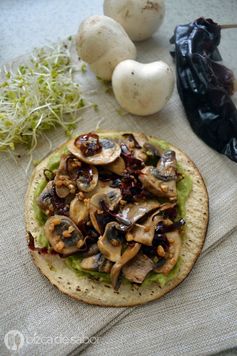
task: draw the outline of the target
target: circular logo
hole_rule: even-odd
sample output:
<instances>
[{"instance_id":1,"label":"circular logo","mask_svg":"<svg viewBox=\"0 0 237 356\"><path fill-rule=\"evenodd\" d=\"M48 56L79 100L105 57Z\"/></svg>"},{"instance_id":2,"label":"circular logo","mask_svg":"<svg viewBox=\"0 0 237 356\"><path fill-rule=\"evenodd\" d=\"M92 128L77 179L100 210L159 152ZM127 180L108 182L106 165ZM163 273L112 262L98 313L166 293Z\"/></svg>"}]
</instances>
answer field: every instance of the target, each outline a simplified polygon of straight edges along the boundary
<instances>
[{"instance_id":1,"label":"circular logo","mask_svg":"<svg viewBox=\"0 0 237 356\"><path fill-rule=\"evenodd\" d=\"M11 330L5 335L4 340L4 342L6 346L9 350L16 351L18 351L24 344L24 337L22 333L20 331L16 330Z\"/></svg>"}]
</instances>

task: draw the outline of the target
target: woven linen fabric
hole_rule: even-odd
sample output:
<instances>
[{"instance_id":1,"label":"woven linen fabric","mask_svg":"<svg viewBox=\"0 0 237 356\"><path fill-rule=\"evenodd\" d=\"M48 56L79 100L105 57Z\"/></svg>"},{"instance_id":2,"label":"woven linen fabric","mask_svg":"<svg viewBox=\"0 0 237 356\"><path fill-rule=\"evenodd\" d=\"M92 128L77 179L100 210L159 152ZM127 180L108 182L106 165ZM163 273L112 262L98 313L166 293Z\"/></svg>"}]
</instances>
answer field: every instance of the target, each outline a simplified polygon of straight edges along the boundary
<instances>
[{"instance_id":1,"label":"woven linen fabric","mask_svg":"<svg viewBox=\"0 0 237 356\"><path fill-rule=\"evenodd\" d=\"M77 353L85 347L84 337L96 335L99 331L107 329L134 309L102 308L88 305L72 300L55 289L37 269L33 264L29 255L25 238L24 219L24 197L30 173L25 171L30 157L22 153L16 162L7 156L0 156L1 167L0 174L1 209L0 213L1 257L0 263L1 269L1 351L2 356L9 353L3 342L4 335L10 330L19 330L26 337L40 336L63 337L78 337L77 343L25 343L19 354L26 355L38 354L63 355L77 349ZM112 95L106 92L106 87L101 83L88 71L83 77L75 76L82 84L82 90L88 99L98 104L99 112L87 108L78 124L78 131L91 131L99 127L106 130L125 130L138 131L157 136L172 143L185 151L198 166L206 182L210 199L210 223L204 250L209 251L234 232L236 228L237 194L237 166L225 157L213 151L197 138L190 128L185 116L176 91L167 105L161 112L148 118L141 118L118 114L119 108ZM229 286L225 277L225 270L221 269L221 261L217 251L217 262L210 263L208 257L202 259L183 287L162 300L137 309L135 317L144 317L145 310L149 318L144 320L146 328L158 326L160 321L154 317L154 310L163 310L162 319L165 323L166 308L174 308L181 303L180 291L184 288L182 298L188 301L188 296L192 296L191 301L198 308L199 300L210 303L218 287L214 282L218 277L218 267L222 274L220 280L222 293L218 295L219 305L224 305L225 310L220 309L227 318L234 306L226 303L225 286ZM144 62L161 59L173 66L167 47L168 37L165 26L159 36L143 44L138 44L138 59ZM176 317L177 325L182 328L182 320L191 320L187 327L195 326L197 314L187 314L183 303L183 313ZM39 160L49 152L48 140L41 140L34 158ZM65 140L63 133L58 129L48 135L54 148ZM170 327L174 334L178 331L167 323L166 328ZM75 49L71 49L77 64ZM132 327L128 338L133 339ZM203 313L203 324L208 321ZM216 326L218 334L223 329ZM25 61L21 58L15 64ZM229 265L232 278L233 271ZM213 265L217 263L217 270ZM201 278L201 272L205 277Z\"/></svg>"}]
</instances>

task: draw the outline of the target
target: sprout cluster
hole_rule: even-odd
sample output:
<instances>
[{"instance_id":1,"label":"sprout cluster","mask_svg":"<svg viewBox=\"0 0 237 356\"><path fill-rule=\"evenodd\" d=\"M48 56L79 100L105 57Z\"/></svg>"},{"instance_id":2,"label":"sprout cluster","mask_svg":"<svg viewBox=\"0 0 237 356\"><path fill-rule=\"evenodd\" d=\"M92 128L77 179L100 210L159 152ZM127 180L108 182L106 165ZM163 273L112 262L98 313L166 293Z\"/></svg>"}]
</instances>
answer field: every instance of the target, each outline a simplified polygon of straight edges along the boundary
<instances>
[{"instance_id":1,"label":"sprout cluster","mask_svg":"<svg viewBox=\"0 0 237 356\"><path fill-rule=\"evenodd\" d=\"M37 138L42 135L44 131L60 126L64 129L66 135L70 135L78 120L78 111L85 106L85 101L80 92L79 84L73 82L72 77L73 67L70 58L70 52L66 43L51 48L37 50L32 56L28 65L20 65L14 73L12 71L4 69L3 74L4 79L0 84L0 151L5 151L14 150L16 144L21 144L26 145L32 153L37 144Z\"/></svg>"}]
</instances>

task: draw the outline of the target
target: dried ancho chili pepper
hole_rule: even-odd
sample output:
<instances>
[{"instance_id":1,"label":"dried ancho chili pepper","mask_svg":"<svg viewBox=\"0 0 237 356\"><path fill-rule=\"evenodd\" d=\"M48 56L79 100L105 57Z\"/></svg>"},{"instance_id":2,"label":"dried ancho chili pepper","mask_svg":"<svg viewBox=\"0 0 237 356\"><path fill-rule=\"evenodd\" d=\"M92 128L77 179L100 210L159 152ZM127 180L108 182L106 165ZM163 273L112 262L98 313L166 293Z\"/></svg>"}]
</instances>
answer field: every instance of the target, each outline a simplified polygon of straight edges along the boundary
<instances>
[{"instance_id":1,"label":"dried ancho chili pepper","mask_svg":"<svg viewBox=\"0 0 237 356\"><path fill-rule=\"evenodd\" d=\"M227 28L232 26L221 26L209 19L200 18L193 22L185 25L180 25L176 27L174 34L170 42L176 45L171 53L175 58L176 63L177 83L178 91L189 121L194 132L207 144L219 152L224 154L237 163L237 110L230 96L234 93L234 77L232 71L224 66L217 63L221 58L218 48L221 37L221 28Z\"/></svg>"}]
</instances>

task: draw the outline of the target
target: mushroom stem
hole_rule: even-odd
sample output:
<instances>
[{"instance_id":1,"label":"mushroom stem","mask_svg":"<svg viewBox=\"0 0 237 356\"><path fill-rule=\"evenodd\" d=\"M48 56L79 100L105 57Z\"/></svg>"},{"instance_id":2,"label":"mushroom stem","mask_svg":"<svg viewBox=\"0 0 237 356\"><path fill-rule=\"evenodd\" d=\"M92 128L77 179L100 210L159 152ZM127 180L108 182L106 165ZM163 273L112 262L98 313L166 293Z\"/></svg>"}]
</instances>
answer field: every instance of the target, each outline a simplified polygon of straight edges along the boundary
<instances>
[{"instance_id":1,"label":"mushroom stem","mask_svg":"<svg viewBox=\"0 0 237 356\"><path fill-rule=\"evenodd\" d=\"M237 28L237 24L225 24L220 26L222 30L223 29L230 29Z\"/></svg>"}]
</instances>

